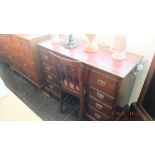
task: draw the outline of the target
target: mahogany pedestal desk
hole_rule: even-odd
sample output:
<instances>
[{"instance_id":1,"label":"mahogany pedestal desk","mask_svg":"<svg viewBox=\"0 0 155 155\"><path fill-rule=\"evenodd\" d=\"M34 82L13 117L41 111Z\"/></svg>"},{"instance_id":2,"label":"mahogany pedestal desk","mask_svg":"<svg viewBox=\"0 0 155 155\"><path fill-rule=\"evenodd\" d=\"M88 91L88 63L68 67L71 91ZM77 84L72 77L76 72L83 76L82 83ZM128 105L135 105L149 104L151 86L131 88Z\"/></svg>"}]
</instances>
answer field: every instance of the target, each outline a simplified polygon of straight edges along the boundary
<instances>
[{"instance_id":1,"label":"mahogany pedestal desk","mask_svg":"<svg viewBox=\"0 0 155 155\"><path fill-rule=\"evenodd\" d=\"M85 114L88 119L93 120L115 120L120 114L117 107L123 107L128 104L134 84L136 76L134 74L137 70L137 64L141 62L142 56L137 55L129 53L126 54L126 58L122 61L114 60L112 57L112 52L108 49L104 47L99 47L98 51L93 53L89 53L84 51L84 41L78 41L79 47L74 49L65 49L62 45L58 43L56 44L52 44L50 39L42 42L38 43L38 49L40 53L41 60L45 83L46 81L46 87L44 87L54 95L58 97L59 96L58 87L58 81L57 77L53 59L50 53L53 52L64 57L73 59L74 60L78 60L82 62L84 70L84 82L88 87L88 97L87 101L85 105Z\"/></svg>"}]
</instances>

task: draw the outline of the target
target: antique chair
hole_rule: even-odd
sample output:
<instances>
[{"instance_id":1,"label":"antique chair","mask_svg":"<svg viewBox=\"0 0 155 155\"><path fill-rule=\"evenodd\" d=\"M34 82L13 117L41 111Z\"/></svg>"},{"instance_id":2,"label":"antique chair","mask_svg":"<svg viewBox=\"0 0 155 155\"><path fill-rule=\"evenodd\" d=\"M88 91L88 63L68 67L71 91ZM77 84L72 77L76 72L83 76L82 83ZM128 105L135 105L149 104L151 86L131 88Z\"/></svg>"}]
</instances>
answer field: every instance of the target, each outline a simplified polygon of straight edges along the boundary
<instances>
[{"instance_id":1,"label":"antique chair","mask_svg":"<svg viewBox=\"0 0 155 155\"><path fill-rule=\"evenodd\" d=\"M79 120L81 119L83 114L84 108L84 97L86 94L86 90L83 83L83 68L81 62L72 60L70 59L59 56L53 53L51 53L55 61L55 65L57 72L57 74L59 82L60 101L60 112L63 112L63 92L67 93L68 94L72 95L78 98L79 98L80 101L79 114L78 113Z\"/></svg>"}]
</instances>

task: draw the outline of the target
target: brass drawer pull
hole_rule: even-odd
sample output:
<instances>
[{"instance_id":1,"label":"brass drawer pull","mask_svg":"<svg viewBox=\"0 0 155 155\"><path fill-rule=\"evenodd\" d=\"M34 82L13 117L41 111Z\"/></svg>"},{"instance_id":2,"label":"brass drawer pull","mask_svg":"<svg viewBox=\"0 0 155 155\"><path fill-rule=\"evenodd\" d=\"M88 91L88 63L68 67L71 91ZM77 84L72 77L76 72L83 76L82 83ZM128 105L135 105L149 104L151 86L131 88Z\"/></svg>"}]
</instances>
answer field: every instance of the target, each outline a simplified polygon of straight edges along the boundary
<instances>
[{"instance_id":1,"label":"brass drawer pull","mask_svg":"<svg viewBox=\"0 0 155 155\"><path fill-rule=\"evenodd\" d=\"M26 73L29 78L32 77L31 74L27 73Z\"/></svg>"},{"instance_id":2,"label":"brass drawer pull","mask_svg":"<svg viewBox=\"0 0 155 155\"><path fill-rule=\"evenodd\" d=\"M102 85L100 86L105 86L107 83L108 82L98 79L97 80L97 84Z\"/></svg>"},{"instance_id":3,"label":"brass drawer pull","mask_svg":"<svg viewBox=\"0 0 155 155\"><path fill-rule=\"evenodd\" d=\"M96 102L95 107L100 110L104 107L100 104Z\"/></svg>"},{"instance_id":4,"label":"brass drawer pull","mask_svg":"<svg viewBox=\"0 0 155 155\"><path fill-rule=\"evenodd\" d=\"M48 60L48 56L46 54L44 57L45 60Z\"/></svg>"},{"instance_id":5,"label":"brass drawer pull","mask_svg":"<svg viewBox=\"0 0 155 155\"><path fill-rule=\"evenodd\" d=\"M54 86L50 84L49 87L52 89L54 89Z\"/></svg>"},{"instance_id":6,"label":"brass drawer pull","mask_svg":"<svg viewBox=\"0 0 155 155\"><path fill-rule=\"evenodd\" d=\"M52 76L48 75L48 79L52 80Z\"/></svg>"},{"instance_id":7,"label":"brass drawer pull","mask_svg":"<svg viewBox=\"0 0 155 155\"><path fill-rule=\"evenodd\" d=\"M98 92L97 93L97 97L101 99L104 99L104 95Z\"/></svg>"},{"instance_id":8,"label":"brass drawer pull","mask_svg":"<svg viewBox=\"0 0 155 155\"><path fill-rule=\"evenodd\" d=\"M101 115L95 112L94 115L95 118L100 119L101 119Z\"/></svg>"}]
</instances>

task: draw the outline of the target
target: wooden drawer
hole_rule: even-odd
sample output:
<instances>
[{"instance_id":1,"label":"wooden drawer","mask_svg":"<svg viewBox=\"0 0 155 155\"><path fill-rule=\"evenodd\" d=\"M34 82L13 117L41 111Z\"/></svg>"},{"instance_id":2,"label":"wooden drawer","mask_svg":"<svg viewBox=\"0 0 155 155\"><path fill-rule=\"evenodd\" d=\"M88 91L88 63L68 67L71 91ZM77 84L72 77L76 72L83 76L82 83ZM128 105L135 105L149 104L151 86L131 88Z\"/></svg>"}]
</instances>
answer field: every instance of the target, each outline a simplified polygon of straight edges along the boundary
<instances>
[{"instance_id":1,"label":"wooden drawer","mask_svg":"<svg viewBox=\"0 0 155 155\"><path fill-rule=\"evenodd\" d=\"M90 85L98 89L99 90L108 94L111 96L115 96L116 88L117 88L118 80L115 79L102 73L97 72L92 70L89 71L88 80Z\"/></svg>"},{"instance_id":2,"label":"wooden drawer","mask_svg":"<svg viewBox=\"0 0 155 155\"><path fill-rule=\"evenodd\" d=\"M33 56L31 52L28 51L30 50L26 51L21 51L20 54L21 59L25 61L25 62L30 64L33 65L34 65L34 60Z\"/></svg>"},{"instance_id":3,"label":"wooden drawer","mask_svg":"<svg viewBox=\"0 0 155 155\"><path fill-rule=\"evenodd\" d=\"M88 105L90 105L102 113L104 113L108 115L111 115L112 109L112 107L107 104L105 104L99 101L92 97L89 97L88 101Z\"/></svg>"},{"instance_id":4,"label":"wooden drawer","mask_svg":"<svg viewBox=\"0 0 155 155\"><path fill-rule=\"evenodd\" d=\"M47 74L45 74L45 78L46 80L55 84L57 84L57 80L56 76Z\"/></svg>"},{"instance_id":5,"label":"wooden drawer","mask_svg":"<svg viewBox=\"0 0 155 155\"><path fill-rule=\"evenodd\" d=\"M97 100L98 100L103 103L109 105L107 106L112 106L114 98L110 96L108 96L104 94L98 90L92 87L90 87L89 90L89 97L91 97L91 96L95 98Z\"/></svg>"},{"instance_id":6,"label":"wooden drawer","mask_svg":"<svg viewBox=\"0 0 155 155\"><path fill-rule=\"evenodd\" d=\"M0 44L6 44L11 42L11 38L9 34L0 34Z\"/></svg>"},{"instance_id":7,"label":"wooden drawer","mask_svg":"<svg viewBox=\"0 0 155 155\"><path fill-rule=\"evenodd\" d=\"M101 113L91 106L88 106L87 110L86 115L87 116L89 117L90 115L93 119L94 120L101 121L105 121L110 119L110 117L103 113Z\"/></svg>"},{"instance_id":8,"label":"wooden drawer","mask_svg":"<svg viewBox=\"0 0 155 155\"><path fill-rule=\"evenodd\" d=\"M29 50L29 45L28 42L29 44L28 40L25 40L14 35L11 35L12 46L13 46L18 49L21 50Z\"/></svg>"},{"instance_id":9,"label":"wooden drawer","mask_svg":"<svg viewBox=\"0 0 155 155\"><path fill-rule=\"evenodd\" d=\"M51 76L51 74L56 76L56 69L55 71L54 67L47 65L49 64L43 63L42 62L44 72L49 73Z\"/></svg>"},{"instance_id":10,"label":"wooden drawer","mask_svg":"<svg viewBox=\"0 0 155 155\"><path fill-rule=\"evenodd\" d=\"M22 70L27 71L25 72L29 72L35 74L36 72L35 66L32 64L34 63L30 64L32 63L28 63L24 61L21 63Z\"/></svg>"},{"instance_id":11,"label":"wooden drawer","mask_svg":"<svg viewBox=\"0 0 155 155\"><path fill-rule=\"evenodd\" d=\"M41 60L47 64L51 66L54 66L54 62L52 57L50 53L51 52L45 49L40 49L40 52Z\"/></svg>"}]
</instances>

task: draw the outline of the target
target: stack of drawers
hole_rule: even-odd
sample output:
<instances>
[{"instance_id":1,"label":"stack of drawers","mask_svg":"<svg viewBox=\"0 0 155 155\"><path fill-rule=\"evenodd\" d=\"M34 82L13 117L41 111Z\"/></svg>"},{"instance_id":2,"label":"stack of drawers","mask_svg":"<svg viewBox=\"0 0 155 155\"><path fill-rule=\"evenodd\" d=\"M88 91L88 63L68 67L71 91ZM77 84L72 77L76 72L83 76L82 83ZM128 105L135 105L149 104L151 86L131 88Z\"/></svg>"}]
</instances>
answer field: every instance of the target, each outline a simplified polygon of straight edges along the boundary
<instances>
[{"instance_id":1,"label":"stack of drawers","mask_svg":"<svg viewBox=\"0 0 155 155\"><path fill-rule=\"evenodd\" d=\"M10 49L11 45L11 40L10 35L5 34L7 35L4 34L2 35L0 35L0 57L8 61L11 60L13 52L12 50L11 52L11 47Z\"/></svg>"},{"instance_id":2,"label":"stack of drawers","mask_svg":"<svg viewBox=\"0 0 155 155\"><path fill-rule=\"evenodd\" d=\"M39 50L42 64L42 67L44 75L44 79L47 84L45 87L46 90L50 92L57 97L59 97L58 85L58 81L56 73L56 70L54 66L54 61L51 54L50 55L50 51L44 48L41 48L40 46Z\"/></svg>"},{"instance_id":3,"label":"stack of drawers","mask_svg":"<svg viewBox=\"0 0 155 155\"><path fill-rule=\"evenodd\" d=\"M108 76L106 73L99 71L94 70L96 69L92 69L87 73L89 73L88 78L89 88L88 97L88 101L86 115L89 119L94 120L109 120L111 117L112 113L112 109L114 104L116 93L118 82L118 80L108 74Z\"/></svg>"},{"instance_id":4,"label":"stack of drawers","mask_svg":"<svg viewBox=\"0 0 155 155\"><path fill-rule=\"evenodd\" d=\"M18 72L33 83L39 87L40 86L42 82L41 81L39 70L39 66L37 63L37 61L39 61L37 52L35 48L36 44L39 41L43 41L41 40L49 38L47 37L39 36L35 36L33 39L28 38L32 35L11 35L3 34L5 35L0 35L0 52L2 57L6 59L14 70Z\"/></svg>"}]
</instances>

